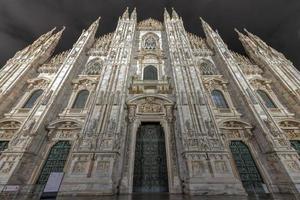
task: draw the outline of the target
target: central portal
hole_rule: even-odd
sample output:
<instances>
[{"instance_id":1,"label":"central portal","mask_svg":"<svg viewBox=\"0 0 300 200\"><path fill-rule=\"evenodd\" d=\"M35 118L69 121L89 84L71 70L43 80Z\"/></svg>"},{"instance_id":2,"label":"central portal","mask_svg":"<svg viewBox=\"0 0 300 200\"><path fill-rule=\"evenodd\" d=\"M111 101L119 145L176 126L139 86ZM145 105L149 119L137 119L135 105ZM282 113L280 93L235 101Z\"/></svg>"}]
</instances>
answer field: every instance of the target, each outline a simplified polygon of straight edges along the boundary
<instances>
[{"instance_id":1,"label":"central portal","mask_svg":"<svg viewBox=\"0 0 300 200\"><path fill-rule=\"evenodd\" d=\"M168 192L168 177L167 168L166 153L164 132L163 129L159 123L142 123L137 133L136 141L135 156L134 167L133 188L133 192Z\"/></svg>"}]
</instances>

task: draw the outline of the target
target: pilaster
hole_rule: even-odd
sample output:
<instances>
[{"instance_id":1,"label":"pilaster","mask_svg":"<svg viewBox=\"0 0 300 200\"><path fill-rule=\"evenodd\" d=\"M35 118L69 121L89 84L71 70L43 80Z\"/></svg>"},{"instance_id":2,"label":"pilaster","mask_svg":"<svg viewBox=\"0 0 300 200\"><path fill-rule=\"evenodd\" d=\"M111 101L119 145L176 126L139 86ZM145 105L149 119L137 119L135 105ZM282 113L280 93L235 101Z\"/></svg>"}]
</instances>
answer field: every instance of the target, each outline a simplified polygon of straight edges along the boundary
<instances>
[{"instance_id":1,"label":"pilaster","mask_svg":"<svg viewBox=\"0 0 300 200\"><path fill-rule=\"evenodd\" d=\"M269 189L273 192L283 192L297 193L297 189L299 182L299 176L295 177L290 170L287 170L287 163L281 159L283 155L294 157L297 157L296 152L292 150L284 134L272 116L260 100L255 90L247 79L245 75L237 64L227 46L223 41L217 32L213 31L211 27L201 18L203 28L206 35L208 44L215 51L216 55L229 73L228 73L241 93L244 101L246 102L257 124L257 128L262 130L254 132L254 136L259 145L263 155L261 161L266 163L264 165L269 173L270 180L271 184L269 182ZM292 159L295 166L299 167L299 161L296 159Z\"/></svg>"},{"instance_id":2,"label":"pilaster","mask_svg":"<svg viewBox=\"0 0 300 200\"><path fill-rule=\"evenodd\" d=\"M48 136L48 131L45 129L46 125L56 117L64 105L64 95L71 85L71 81L77 73L86 58L85 53L93 41L98 25L98 20L92 24L88 30L84 31L76 42L52 80L45 89L42 95L32 109L9 144L8 149L0 156L0 172L1 176L0 180L2 185L7 184L15 184L20 185L34 184L36 176L35 174L39 174L38 170L41 163L40 157L44 153L39 150L43 149L47 142ZM51 45L53 40L57 40L60 36L62 32L59 32L43 43L46 47ZM49 49L41 49L41 51L46 51Z\"/></svg>"},{"instance_id":3,"label":"pilaster","mask_svg":"<svg viewBox=\"0 0 300 200\"><path fill-rule=\"evenodd\" d=\"M241 184L234 175L230 162L230 157L224 146L223 142L220 137L220 133L217 127L215 118L212 109L209 107L202 80L200 76L200 72L193 54L182 20L178 15L173 8L171 19L165 10L165 25L169 43L170 55L176 94L177 98L177 111L176 116L179 127L177 139L181 141L182 150L178 150L178 155L183 155L185 166L181 166L182 177L184 177L185 193L196 194L207 194L211 195L220 194L245 194ZM222 165L222 167L214 167L217 165Z\"/></svg>"}]
</instances>

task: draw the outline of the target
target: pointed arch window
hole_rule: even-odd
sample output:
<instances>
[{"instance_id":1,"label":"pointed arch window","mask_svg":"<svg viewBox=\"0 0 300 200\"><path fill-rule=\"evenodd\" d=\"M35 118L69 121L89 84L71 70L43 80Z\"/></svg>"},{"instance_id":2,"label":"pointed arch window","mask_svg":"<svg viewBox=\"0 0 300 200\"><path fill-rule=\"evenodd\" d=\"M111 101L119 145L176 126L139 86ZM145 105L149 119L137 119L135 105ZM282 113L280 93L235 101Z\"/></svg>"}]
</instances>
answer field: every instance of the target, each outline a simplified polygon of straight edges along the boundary
<instances>
[{"instance_id":1,"label":"pointed arch window","mask_svg":"<svg viewBox=\"0 0 300 200\"><path fill-rule=\"evenodd\" d=\"M151 65L144 68L144 70L143 79L146 80L158 80L158 75L157 68Z\"/></svg>"},{"instance_id":2,"label":"pointed arch window","mask_svg":"<svg viewBox=\"0 0 300 200\"><path fill-rule=\"evenodd\" d=\"M35 90L31 95L24 105L23 106L22 108L32 108L35 104L38 98L42 95L43 91L42 89L37 89L39 90Z\"/></svg>"},{"instance_id":3,"label":"pointed arch window","mask_svg":"<svg viewBox=\"0 0 300 200\"><path fill-rule=\"evenodd\" d=\"M0 141L0 156L1 154L4 150L8 148L8 145L9 141Z\"/></svg>"},{"instance_id":4,"label":"pointed arch window","mask_svg":"<svg viewBox=\"0 0 300 200\"><path fill-rule=\"evenodd\" d=\"M229 108L229 107L225 98L223 94L220 90L214 90L210 93L212 94L212 98L214 103L217 108Z\"/></svg>"},{"instance_id":5,"label":"pointed arch window","mask_svg":"<svg viewBox=\"0 0 300 200\"><path fill-rule=\"evenodd\" d=\"M257 90L257 91L259 95L263 101L266 107L269 108L277 108L277 107L270 97L265 91L261 90Z\"/></svg>"},{"instance_id":6,"label":"pointed arch window","mask_svg":"<svg viewBox=\"0 0 300 200\"><path fill-rule=\"evenodd\" d=\"M72 107L73 108L77 109L81 109L84 108L89 95L89 91L87 90L80 90L77 95Z\"/></svg>"},{"instance_id":7,"label":"pointed arch window","mask_svg":"<svg viewBox=\"0 0 300 200\"><path fill-rule=\"evenodd\" d=\"M47 183L49 177L52 172L63 172L66 160L67 160L71 146L72 145L68 142L70 141L58 141L51 149L46 160L41 172L37 181L37 184L41 184L43 185Z\"/></svg>"},{"instance_id":8,"label":"pointed arch window","mask_svg":"<svg viewBox=\"0 0 300 200\"><path fill-rule=\"evenodd\" d=\"M291 140L290 142L292 147L297 151L300 156L300 141L296 140Z\"/></svg>"},{"instance_id":9,"label":"pointed arch window","mask_svg":"<svg viewBox=\"0 0 300 200\"><path fill-rule=\"evenodd\" d=\"M234 160L241 179L243 185L247 193L265 193L263 186L264 183L259 171L254 160L248 147L241 141L231 141L230 145L230 149Z\"/></svg>"}]
</instances>

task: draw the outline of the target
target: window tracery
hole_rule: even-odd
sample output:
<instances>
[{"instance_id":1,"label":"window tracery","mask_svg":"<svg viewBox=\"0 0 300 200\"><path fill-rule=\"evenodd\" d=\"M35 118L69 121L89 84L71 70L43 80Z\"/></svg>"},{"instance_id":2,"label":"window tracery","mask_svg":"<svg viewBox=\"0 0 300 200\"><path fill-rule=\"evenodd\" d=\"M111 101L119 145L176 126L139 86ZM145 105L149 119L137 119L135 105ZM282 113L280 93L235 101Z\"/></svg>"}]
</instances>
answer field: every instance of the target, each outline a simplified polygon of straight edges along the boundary
<instances>
[{"instance_id":1,"label":"window tracery","mask_svg":"<svg viewBox=\"0 0 300 200\"><path fill-rule=\"evenodd\" d=\"M156 42L154 37L153 36L149 36L148 39L147 37L144 43L144 48L149 50L153 50L156 49Z\"/></svg>"},{"instance_id":2,"label":"window tracery","mask_svg":"<svg viewBox=\"0 0 300 200\"><path fill-rule=\"evenodd\" d=\"M154 50L159 48L159 37L156 35L152 33L149 33L144 36L143 37L142 41L143 41L142 45L143 49L148 50Z\"/></svg>"},{"instance_id":3,"label":"window tracery","mask_svg":"<svg viewBox=\"0 0 300 200\"><path fill-rule=\"evenodd\" d=\"M205 61L201 61L199 65L200 65L201 74L204 75L217 75L218 73L216 67L211 62Z\"/></svg>"},{"instance_id":4,"label":"window tracery","mask_svg":"<svg viewBox=\"0 0 300 200\"><path fill-rule=\"evenodd\" d=\"M89 61L85 68L83 72L84 75L99 75L101 72L103 64L102 60L98 59L94 59L94 60Z\"/></svg>"}]
</instances>

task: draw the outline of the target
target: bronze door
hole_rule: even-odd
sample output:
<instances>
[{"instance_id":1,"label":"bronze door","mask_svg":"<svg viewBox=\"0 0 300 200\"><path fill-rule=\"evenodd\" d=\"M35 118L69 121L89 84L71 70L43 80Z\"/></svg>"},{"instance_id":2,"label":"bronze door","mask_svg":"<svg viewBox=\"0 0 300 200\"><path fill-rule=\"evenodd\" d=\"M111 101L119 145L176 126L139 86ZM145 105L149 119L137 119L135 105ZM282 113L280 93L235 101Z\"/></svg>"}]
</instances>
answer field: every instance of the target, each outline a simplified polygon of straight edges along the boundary
<instances>
[{"instance_id":1,"label":"bronze door","mask_svg":"<svg viewBox=\"0 0 300 200\"><path fill-rule=\"evenodd\" d=\"M159 123L143 123L140 127L137 134L135 154L134 170L133 185L133 192L168 192L168 179L166 158L165 139L163 130Z\"/></svg>"}]
</instances>

